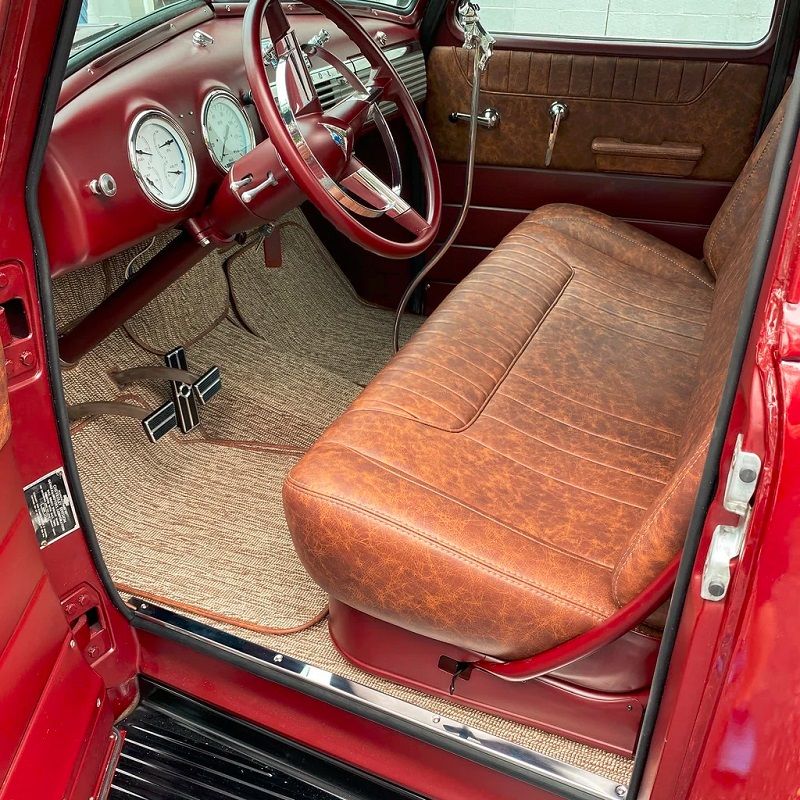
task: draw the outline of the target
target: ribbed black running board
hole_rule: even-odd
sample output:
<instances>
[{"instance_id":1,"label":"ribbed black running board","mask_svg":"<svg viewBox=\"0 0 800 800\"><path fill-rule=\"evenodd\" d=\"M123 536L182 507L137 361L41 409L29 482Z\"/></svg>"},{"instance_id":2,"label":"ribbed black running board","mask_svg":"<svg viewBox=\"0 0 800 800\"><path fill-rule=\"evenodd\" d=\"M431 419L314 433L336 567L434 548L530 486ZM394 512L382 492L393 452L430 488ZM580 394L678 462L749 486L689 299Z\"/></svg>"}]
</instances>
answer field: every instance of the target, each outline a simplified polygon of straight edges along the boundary
<instances>
[{"instance_id":1,"label":"ribbed black running board","mask_svg":"<svg viewBox=\"0 0 800 800\"><path fill-rule=\"evenodd\" d=\"M148 681L143 681L143 694L146 698L121 726L125 739L108 800L346 800L420 800L418 796L333 760Z\"/></svg>"}]
</instances>

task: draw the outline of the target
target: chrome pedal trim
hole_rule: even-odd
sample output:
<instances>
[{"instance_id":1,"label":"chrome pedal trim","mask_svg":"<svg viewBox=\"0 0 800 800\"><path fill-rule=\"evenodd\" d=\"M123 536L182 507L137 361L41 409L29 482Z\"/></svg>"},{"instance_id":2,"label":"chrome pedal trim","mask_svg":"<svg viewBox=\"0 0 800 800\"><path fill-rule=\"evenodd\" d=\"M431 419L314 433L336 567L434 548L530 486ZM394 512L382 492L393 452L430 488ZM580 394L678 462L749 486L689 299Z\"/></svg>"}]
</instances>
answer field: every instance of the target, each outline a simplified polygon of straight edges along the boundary
<instances>
[{"instance_id":1,"label":"chrome pedal trim","mask_svg":"<svg viewBox=\"0 0 800 800\"><path fill-rule=\"evenodd\" d=\"M177 427L178 423L175 402L169 401L155 410L142 420L143 427L149 439L152 443L156 443L170 431Z\"/></svg>"},{"instance_id":2,"label":"chrome pedal trim","mask_svg":"<svg viewBox=\"0 0 800 800\"><path fill-rule=\"evenodd\" d=\"M127 603L134 611L136 621L150 623L156 628L169 630L208 649L221 651L257 669L258 674L390 727L419 738L442 748L568 797L590 800L619 800L627 795L626 788L611 780L463 724L314 666L291 656L259 645L152 603L131 596Z\"/></svg>"},{"instance_id":3,"label":"chrome pedal trim","mask_svg":"<svg viewBox=\"0 0 800 800\"><path fill-rule=\"evenodd\" d=\"M219 367L213 366L199 378L195 382L192 386L193 391L197 400L201 405L205 405L219 392L222 387L222 382L221 373Z\"/></svg>"},{"instance_id":4,"label":"chrome pedal trim","mask_svg":"<svg viewBox=\"0 0 800 800\"><path fill-rule=\"evenodd\" d=\"M199 423L199 416L196 402L191 385L176 381L170 381L173 400L176 409L178 425L184 434L194 429ZM164 355L164 359L167 367L184 371L189 371L184 347L178 347Z\"/></svg>"}]
</instances>

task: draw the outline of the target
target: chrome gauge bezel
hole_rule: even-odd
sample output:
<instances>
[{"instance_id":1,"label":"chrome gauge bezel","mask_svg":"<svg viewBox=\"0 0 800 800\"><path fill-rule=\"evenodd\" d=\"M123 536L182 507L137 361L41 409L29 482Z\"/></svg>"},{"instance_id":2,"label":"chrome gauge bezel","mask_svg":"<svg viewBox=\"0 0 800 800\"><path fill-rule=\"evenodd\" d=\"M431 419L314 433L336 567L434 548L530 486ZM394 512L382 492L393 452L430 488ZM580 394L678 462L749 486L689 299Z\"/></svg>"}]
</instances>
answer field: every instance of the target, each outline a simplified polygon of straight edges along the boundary
<instances>
[{"instance_id":1,"label":"chrome gauge bezel","mask_svg":"<svg viewBox=\"0 0 800 800\"><path fill-rule=\"evenodd\" d=\"M128 134L128 150L129 162L139 184L146 196L157 206L163 209L173 211L178 210L186 206L194 195L197 183L197 169L191 141L176 119L167 113L157 109L147 109L136 115L130 126ZM168 128L184 151L187 173L187 179L186 184L178 200L171 203L166 201L154 194L138 167L136 159L136 137L139 129L146 121L156 119L163 125Z\"/></svg>"},{"instance_id":2,"label":"chrome gauge bezel","mask_svg":"<svg viewBox=\"0 0 800 800\"><path fill-rule=\"evenodd\" d=\"M206 119L209 106L217 97L224 97L232 102L239 112L244 121L248 137L249 148L247 152L252 151L256 145L255 132L251 121L239 99L230 91L224 88L219 87L209 91L203 99L200 112L200 121L202 134L207 150L212 161L222 172L227 173L229 168L225 168L217 157L212 148Z\"/></svg>"}]
</instances>

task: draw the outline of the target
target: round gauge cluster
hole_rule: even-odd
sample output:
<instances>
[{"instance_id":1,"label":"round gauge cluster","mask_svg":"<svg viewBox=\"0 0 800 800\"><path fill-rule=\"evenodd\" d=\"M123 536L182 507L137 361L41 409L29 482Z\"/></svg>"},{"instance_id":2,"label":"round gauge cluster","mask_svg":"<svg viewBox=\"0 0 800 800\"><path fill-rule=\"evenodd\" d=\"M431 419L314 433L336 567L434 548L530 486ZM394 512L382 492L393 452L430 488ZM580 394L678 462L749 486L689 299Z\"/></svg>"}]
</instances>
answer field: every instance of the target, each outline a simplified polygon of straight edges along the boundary
<instances>
[{"instance_id":1,"label":"round gauge cluster","mask_svg":"<svg viewBox=\"0 0 800 800\"><path fill-rule=\"evenodd\" d=\"M138 115L132 124L129 139L129 157L136 177L146 194L159 206L169 209L178 209L188 203L195 189L196 169L189 141L186 135L175 121L165 113L153 109Z\"/></svg>"},{"instance_id":2,"label":"round gauge cluster","mask_svg":"<svg viewBox=\"0 0 800 800\"><path fill-rule=\"evenodd\" d=\"M212 159L222 170L227 171L234 162L253 149L255 145L255 138L253 128L246 114L234 95L224 89L213 89L204 99L201 114L201 123L204 138Z\"/></svg>"}]
</instances>

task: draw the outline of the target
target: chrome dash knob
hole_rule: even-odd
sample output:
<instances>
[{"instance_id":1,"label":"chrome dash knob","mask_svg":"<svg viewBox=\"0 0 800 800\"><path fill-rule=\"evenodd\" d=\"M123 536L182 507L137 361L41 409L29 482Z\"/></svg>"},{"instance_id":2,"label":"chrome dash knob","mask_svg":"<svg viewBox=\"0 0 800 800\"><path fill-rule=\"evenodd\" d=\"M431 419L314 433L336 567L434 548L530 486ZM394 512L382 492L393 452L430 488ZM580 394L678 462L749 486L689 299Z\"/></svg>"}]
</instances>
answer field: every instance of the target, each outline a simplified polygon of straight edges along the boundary
<instances>
[{"instance_id":1,"label":"chrome dash knob","mask_svg":"<svg viewBox=\"0 0 800 800\"><path fill-rule=\"evenodd\" d=\"M114 197L117 192L117 185L113 176L108 173L102 173L97 178L90 181L89 188L92 193L99 196Z\"/></svg>"}]
</instances>

